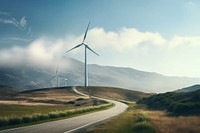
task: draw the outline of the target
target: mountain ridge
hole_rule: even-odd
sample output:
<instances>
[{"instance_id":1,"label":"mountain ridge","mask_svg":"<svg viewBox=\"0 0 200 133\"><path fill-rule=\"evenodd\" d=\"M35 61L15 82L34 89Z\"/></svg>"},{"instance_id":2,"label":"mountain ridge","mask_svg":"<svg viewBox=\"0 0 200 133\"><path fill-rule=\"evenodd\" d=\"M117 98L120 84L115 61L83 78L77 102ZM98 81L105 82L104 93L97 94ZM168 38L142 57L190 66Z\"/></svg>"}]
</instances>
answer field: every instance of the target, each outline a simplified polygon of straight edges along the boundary
<instances>
[{"instance_id":1,"label":"mountain ridge","mask_svg":"<svg viewBox=\"0 0 200 133\"><path fill-rule=\"evenodd\" d=\"M153 72L149 72L138 70L128 67L104 66L99 65L95 64L88 64L89 80L89 85L94 86L104 86L117 87L146 92L155 93L161 92L172 91L177 89L182 88L196 84L200 83L200 78L191 78L183 77L167 76ZM55 87L56 85L56 79L49 80L55 75L56 68L46 68L24 65L16 67L14 66L4 67L0 66L0 85L4 85L18 88L27 90L36 88ZM59 86L64 86L65 82L68 86L79 86L84 85L84 63L75 59L71 58L65 58L65 59L62 65L59 66L59 75L67 77L67 83L63 78L59 78ZM63 67L64 64L69 67Z\"/></svg>"}]
</instances>

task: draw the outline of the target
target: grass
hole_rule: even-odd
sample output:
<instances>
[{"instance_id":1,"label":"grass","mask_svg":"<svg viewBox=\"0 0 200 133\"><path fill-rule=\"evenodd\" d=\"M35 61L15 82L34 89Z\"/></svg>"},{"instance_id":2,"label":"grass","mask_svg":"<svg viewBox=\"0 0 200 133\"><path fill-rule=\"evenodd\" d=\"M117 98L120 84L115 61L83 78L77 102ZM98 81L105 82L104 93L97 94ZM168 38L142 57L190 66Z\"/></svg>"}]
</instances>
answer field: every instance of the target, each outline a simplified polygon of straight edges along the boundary
<instances>
[{"instance_id":1,"label":"grass","mask_svg":"<svg viewBox=\"0 0 200 133\"><path fill-rule=\"evenodd\" d=\"M184 116L174 117L168 116L166 112L162 111L147 111L144 113L147 113L150 117L151 115L151 122L155 128L157 133L199 133L200 129L200 116Z\"/></svg>"},{"instance_id":2,"label":"grass","mask_svg":"<svg viewBox=\"0 0 200 133\"><path fill-rule=\"evenodd\" d=\"M94 128L87 130L86 133L123 133L154 133L156 132L154 128L150 122L150 119L148 115L141 110L139 109L137 109L137 105L133 103L129 103L129 107L127 111L105 123L99 125Z\"/></svg>"},{"instance_id":3,"label":"grass","mask_svg":"<svg viewBox=\"0 0 200 133\"><path fill-rule=\"evenodd\" d=\"M69 109L67 106L34 106L18 105L0 105L0 117L19 117L27 115L31 115L39 113L41 114L45 114L51 112L58 111L56 110L63 111Z\"/></svg>"},{"instance_id":4,"label":"grass","mask_svg":"<svg viewBox=\"0 0 200 133\"><path fill-rule=\"evenodd\" d=\"M27 115L19 116L21 115L16 116L2 117L0 117L0 129L5 129L13 126L14 125L20 126L26 124L34 124L36 122L38 123L39 121L43 122L44 121L54 120L60 118L66 118L82 114L99 110L106 109L113 106L113 104L112 103L109 103L105 104L96 106L82 107L75 109L71 109L60 111L52 111L48 113L44 114L40 113L30 114L32 115Z\"/></svg>"}]
</instances>

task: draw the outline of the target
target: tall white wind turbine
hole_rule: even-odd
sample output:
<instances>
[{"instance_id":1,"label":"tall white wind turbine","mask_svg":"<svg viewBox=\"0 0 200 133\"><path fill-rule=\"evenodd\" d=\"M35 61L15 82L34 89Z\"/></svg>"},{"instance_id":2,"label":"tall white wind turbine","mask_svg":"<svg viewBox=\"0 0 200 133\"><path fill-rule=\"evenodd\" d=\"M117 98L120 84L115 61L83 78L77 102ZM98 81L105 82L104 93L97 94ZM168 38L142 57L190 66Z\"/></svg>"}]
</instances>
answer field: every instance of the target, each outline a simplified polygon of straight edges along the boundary
<instances>
[{"instance_id":1,"label":"tall white wind turbine","mask_svg":"<svg viewBox=\"0 0 200 133\"><path fill-rule=\"evenodd\" d=\"M86 88L88 85L88 76L87 61L87 48L89 50L98 56L99 56L96 52L91 49L85 42L85 41L87 34L90 24L90 21L85 32L84 37L82 43L78 45L67 51L66 52L66 53L83 45L84 47L85 45L85 84L84 84Z\"/></svg>"}]
</instances>

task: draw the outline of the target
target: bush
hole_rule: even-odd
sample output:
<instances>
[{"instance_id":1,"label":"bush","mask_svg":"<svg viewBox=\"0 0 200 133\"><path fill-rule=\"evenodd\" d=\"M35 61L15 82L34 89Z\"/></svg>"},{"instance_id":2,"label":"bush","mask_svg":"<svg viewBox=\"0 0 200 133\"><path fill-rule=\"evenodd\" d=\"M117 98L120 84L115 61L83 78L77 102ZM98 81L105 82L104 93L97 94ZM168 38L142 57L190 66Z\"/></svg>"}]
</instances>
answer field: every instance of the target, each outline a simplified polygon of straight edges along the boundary
<instances>
[{"instance_id":1,"label":"bush","mask_svg":"<svg viewBox=\"0 0 200 133\"><path fill-rule=\"evenodd\" d=\"M152 126L152 125L146 122L142 122L140 123L136 123L134 127L133 128L133 132L140 133L156 133L156 131Z\"/></svg>"},{"instance_id":2,"label":"bush","mask_svg":"<svg viewBox=\"0 0 200 133\"><path fill-rule=\"evenodd\" d=\"M32 116L25 116L22 118L23 122L24 123L28 123L32 122Z\"/></svg>"},{"instance_id":3,"label":"bush","mask_svg":"<svg viewBox=\"0 0 200 133\"><path fill-rule=\"evenodd\" d=\"M45 114L40 114L42 115L38 115L38 119L41 120L45 120L49 119L49 115Z\"/></svg>"},{"instance_id":4,"label":"bush","mask_svg":"<svg viewBox=\"0 0 200 133\"><path fill-rule=\"evenodd\" d=\"M15 125L23 123L22 118L18 117L12 117L14 118L10 118L9 121L9 125Z\"/></svg>"},{"instance_id":5,"label":"bush","mask_svg":"<svg viewBox=\"0 0 200 133\"><path fill-rule=\"evenodd\" d=\"M32 121L34 122L39 120L38 114L36 114L32 116Z\"/></svg>"},{"instance_id":6,"label":"bush","mask_svg":"<svg viewBox=\"0 0 200 133\"><path fill-rule=\"evenodd\" d=\"M75 102L74 101L70 101L65 104L75 104Z\"/></svg>"},{"instance_id":7,"label":"bush","mask_svg":"<svg viewBox=\"0 0 200 133\"><path fill-rule=\"evenodd\" d=\"M91 111L99 109L102 109L112 105L110 102L109 104L97 106L95 107L91 107L91 106L89 107L76 109L72 109L64 111L59 111L51 112L48 114L43 114L37 113L39 114L34 114L31 116L25 116L21 118L21 117L1 118L0 119L0 127L3 127L11 125L16 125L24 123L29 123L38 121L42 120L46 120L52 118L64 117L73 115L82 113Z\"/></svg>"},{"instance_id":8,"label":"bush","mask_svg":"<svg viewBox=\"0 0 200 133\"><path fill-rule=\"evenodd\" d=\"M138 113L137 115L136 113L135 122L139 123L140 122L144 122L149 121L150 118L146 115L142 113Z\"/></svg>"},{"instance_id":9,"label":"bush","mask_svg":"<svg viewBox=\"0 0 200 133\"><path fill-rule=\"evenodd\" d=\"M0 118L0 127L3 127L8 125L9 123L8 118Z\"/></svg>"},{"instance_id":10,"label":"bush","mask_svg":"<svg viewBox=\"0 0 200 133\"><path fill-rule=\"evenodd\" d=\"M59 116L59 114L55 112L52 112L47 115L51 118L58 118Z\"/></svg>"},{"instance_id":11,"label":"bush","mask_svg":"<svg viewBox=\"0 0 200 133\"><path fill-rule=\"evenodd\" d=\"M76 101L81 101L86 99L83 98L80 98L76 99Z\"/></svg>"},{"instance_id":12,"label":"bush","mask_svg":"<svg viewBox=\"0 0 200 133\"><path fill-rule=\"evenodd\" d=\"M75 104L75 106L82 106L79 104Z\"/></svg>"}]
</instances>

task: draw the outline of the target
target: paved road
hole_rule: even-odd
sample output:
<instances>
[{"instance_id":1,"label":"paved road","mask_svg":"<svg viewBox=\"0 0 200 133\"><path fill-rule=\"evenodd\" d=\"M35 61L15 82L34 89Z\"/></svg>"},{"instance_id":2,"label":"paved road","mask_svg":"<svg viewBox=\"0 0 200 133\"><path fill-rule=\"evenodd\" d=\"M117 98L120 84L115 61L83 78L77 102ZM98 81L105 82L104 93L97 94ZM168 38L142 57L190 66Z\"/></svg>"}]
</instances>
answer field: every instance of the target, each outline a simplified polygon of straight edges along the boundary
<instances>
[{"instance_id":1,"label":"paved road","mask_svg":"<svg viewBox=\"0 0 200 133\"><path fill-rule=\"evenodd\" d=\"M84 115L57 121L50 122L34 125L23 127L11 129L0 131L0 133L67 133L74 132L82 128L85 128L101 121L108 119L117 115L123 112L127 109L128 106L125 104L117 101L109 100L105 100L115 104L115 106L107 110L96 112ZM73 90L81 95L86 95L79 92L74 88Z\"/></svg>"}]
</instances>

